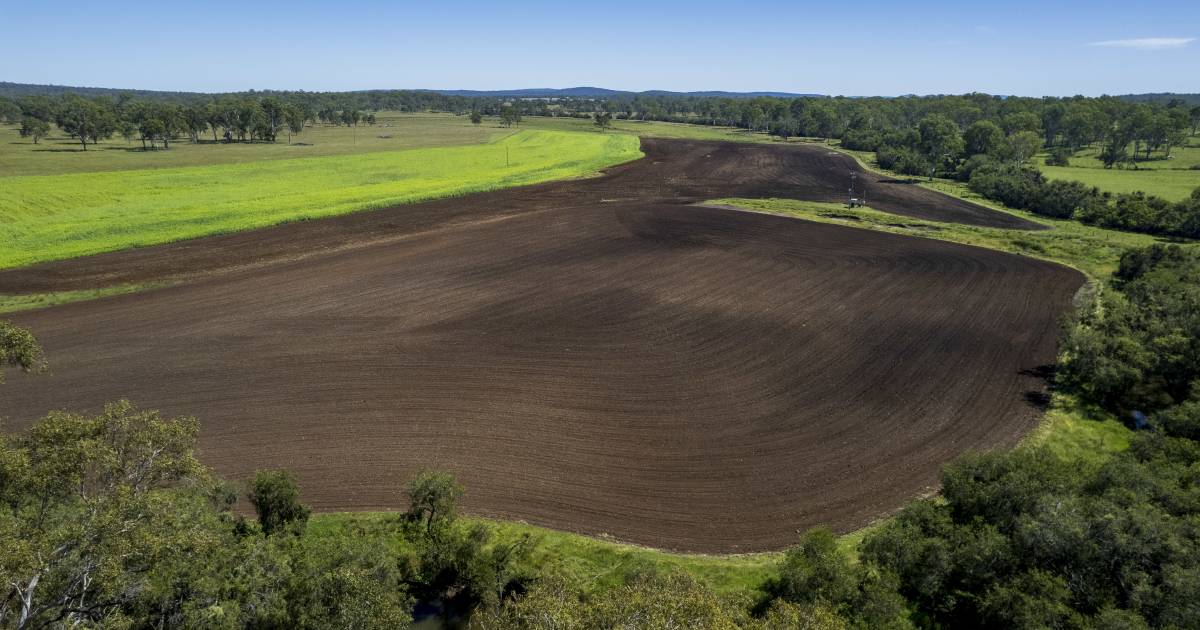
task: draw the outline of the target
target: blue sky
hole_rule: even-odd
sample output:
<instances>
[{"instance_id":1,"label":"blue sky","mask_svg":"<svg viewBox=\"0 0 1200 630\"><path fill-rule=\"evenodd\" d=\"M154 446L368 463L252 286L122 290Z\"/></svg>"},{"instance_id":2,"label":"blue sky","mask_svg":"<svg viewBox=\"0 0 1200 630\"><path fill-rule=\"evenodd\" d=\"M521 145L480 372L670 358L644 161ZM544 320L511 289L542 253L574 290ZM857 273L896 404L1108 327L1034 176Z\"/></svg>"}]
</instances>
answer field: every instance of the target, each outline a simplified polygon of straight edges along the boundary
<instances>
[{"instance_id":1,"label":"blue sky","mask_svg":"<svg viewBox=\"0 0 1200 630\"><path fill-rule=\"evenodd\" d=\"M764 90L856 95L881 95L980 92L1025 95L1059 95L1173 91L1200 92L1200 1L1120 2L921 2L808 3L804 2L555 2L533 3L477 2L296 1L287 3L215 0L210 2L23 2L0 0L0 19L9 23L0 42L0 81L193 91L260 89L344 90L382 88L500 89L589 85L632 90Z\"/></svg>"}]
</instances>

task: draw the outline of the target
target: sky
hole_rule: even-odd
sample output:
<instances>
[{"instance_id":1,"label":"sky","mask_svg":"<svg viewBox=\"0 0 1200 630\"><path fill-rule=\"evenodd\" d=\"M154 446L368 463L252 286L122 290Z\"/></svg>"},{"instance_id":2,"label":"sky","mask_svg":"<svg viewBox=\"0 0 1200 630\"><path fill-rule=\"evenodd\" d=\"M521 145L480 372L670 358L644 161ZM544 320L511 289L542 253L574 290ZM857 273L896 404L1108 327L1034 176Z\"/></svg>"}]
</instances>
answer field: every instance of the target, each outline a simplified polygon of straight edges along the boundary
<instances>
[{"instance_id":1,"label":"sky","mask_svg":"<svg viewBox=\"0 0 1200 630\"><path fill-rule=\"evenodd\" d=\"M0 38L0 81L79 86L215 92L254 89L354 90L365 89L502 89L589 86L626 90L677 90L775 91L855 96L981 92L1010 95L1051 96L1200 91L1200 0L1127 1L877 2L724 1L482 2L475 0L401 2L376 0L264 2L76 1L35 2L0 0L0 22L10 22Z\"/></svg>"}]
</instances>

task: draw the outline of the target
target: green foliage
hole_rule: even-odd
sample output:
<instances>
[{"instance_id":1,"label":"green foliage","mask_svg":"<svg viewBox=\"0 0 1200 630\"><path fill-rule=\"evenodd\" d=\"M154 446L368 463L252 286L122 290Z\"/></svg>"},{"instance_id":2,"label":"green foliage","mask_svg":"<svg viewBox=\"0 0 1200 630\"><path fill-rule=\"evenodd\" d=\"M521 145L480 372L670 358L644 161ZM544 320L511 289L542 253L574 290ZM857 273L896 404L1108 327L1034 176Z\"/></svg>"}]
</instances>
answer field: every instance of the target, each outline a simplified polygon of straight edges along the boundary
<instances>
[{"instance_id":1,"label":"green foliage","mask_svg":"<svg viewBox=\"0 0 1200 630\"><path fill-rule=\"evenodd\" d=\"M1025 209L1044 216L1076 219L1086 224L1122 230L1196 238L1200 238L1200 187L1188 199L1175 203L1140 193L1109 195L1078 182L1068 181L1048 181L1036 170L974 157L958 169L959 176L968 177L971 190L1011 207Z\"/></svg>"},{"instance_id":2,"label":"green foliage","mask_svg":"<svg viewBox=\"0 0 1200 630\"><path fill-rule=\"evenodd\" d=\"M54 411L21 435L0 436L0 609L0 626L21 628L82 626L121 627L391 628L409 624L412 603L400 565L387 540L403 534L399 529L328 539L299 536L263 536L252 528L240 527L229 511L237 496L228 485L213 478L194 456L198 424L191 418L168 419L120 401L93 417Z\"/></svg>"},{"instance_id":3,"label":"green foliage","mask_svg":"<svg viewBox=\"0 0 1200 630\"><path fill-rule=\"evenodd\" d=\"M828 529L815 529L807 531L797 545L788 550L781 565L780 576L772 589L777 596L790 601L801 603L811 603L819 601L834 605L850 600L857 586L849 558L839 549L835 536Z\"/></svg>"},{"instance_id":4,"label":"green foliage","mask_svg":"<svg viewBox=\"0 0 1200 630\"><path fill-rule=\"evenodd\" d=\"M1040 135L1033 131L1020 131L1008 137L1004 151L1005 155L1009 156L1018 164L1022 164L1042 149L1042 140Z\"/></svg>"},{"instance_id":5,"label":"green foliage","mask_svg":"<svg viewBox=\"0 0 1200 630\"><path fill-rule=\"evenodd\" d=\"M1128 619L1145 619L1155 626L1169 625L1190 612L1193 605L1179 605L1196 586L1200 562L1193 521L1200 512L1200 497L1190 490L1189 470L1200 451L1165 443L1176 438L1139 437L1140 445L1098 467L1083 469L1034 449L966 457L943 472L944 503L925 501L908 508L868 537L861 552L865 560L900 575L901 591L929 623L955 627L1079 627L1086 619L1120 609Z\"/></svg>"},{"instance_id":6,"label":"green foliage","mask_svg":"<svg viewBox=\"0 0 1200 630\"><path fill-rule=\"evenodd\" d=\"M410 526L407 535L412 545L412 553L402 561L406 572L405 580L412 592L424 601L441 601L445 615L468 614L474 609L497 610L505 594L515 590L522 590L531 577L525 572L532 547L532 539L528 534L515 538L497 537L493 528L480 523L462 523L457 518L457 503L464 490L448 472L422 471L408 483L407 492L410 498L410 508L403 519Z\"/></svg>"},{"instance_id":7,"label":"green foliage","mask_svg":"<svg viewBox=\"0 0 1200 630\"><path fill-rule=\"evenodd\" d=\"M67 96L55 111L55 123L68 135L79 140L85 151L89 142L93 144L111 136L116 131L117 119L111 103L102 99L90 100L75 96Z\"/></svg>"},{"instance_id":8,"label":"green foliage","mask_svg":"<svg viewBox=\"0 0 1200 630\"><path fill-rule=\"evenodd\" d=\"M101 415L88 417L54 411L22 436L5 436L0 446L0 573L5 594L0 600L0 623L29 628L49 624L93 623L119 612L136 599L149 578L146 571L212 550L209 528L216 517L209 492L212 482L192 454L198 428L195 419L162 419L156 412L139 411L125 401L107 406Z\"/></svg>"},{"instance_id":9,"label":"green foliage","mask_svg":"<svg viewBox=\"0 0 1200 630\"><path fill-rule=\"evenodd\" d=\"M20 136L31 138L33 143L37 144L40 139L48 134L50 130L50 126L48 122L29 116L24 116L21 121L21 126L19 132Z\"/></svg>"},{"instance_id":10,"label":"green foliage","mask_svg":"<svg viewBox=\"0 0 1200 630\"><path fill-rule=\"evenodd\" d=\"M607 112L596 112L593 118L595 126L603 131L611 127L612 119L611 113Z\"/></svg>"},{"instance_id":11,"label":"green foliage","mask_svg":"<svg viewBox=\"0 0 1200 630\"><path fill-rule=\"evenodd\" d=\"M427 533L432 534L437 530L443 529L455 520L457 503L464 491L451 474L438 471L422 471L409 482L406 491L410 501L410 507L407 516L412 520L423 523Z\"/></svg>"},{"instance_id":12,"label":"green foliage","mask_svg":"<svg viewBox=\"0 0 1200 630\"><path fill-rule=\"evenodd\" d=\"M881 168L908 175L928 175L931 171L930 163L923 155L916 150L908 147L886 145L879 148L876 155L877 162Z\"/></svg>"},{"instance_id":13,"label":"green foliage","mask_svg":"<svg viewBox=\"0 0 1200 630\"><path fill-rule=\"evenodd\" d=\"M257 472L252 482L248 499L255 508L262 532L268 536L277 533L287 532L301 534L312 511L300 502L298 485L293 475L287 470L266 470Z\"/></svg>"},{"instance_id":14,"label":"green foliage","mask_svg":"<svg viewBox=\"0 0 1200 630\"><path fill-rule=\"evenodd\" d=\"M649 630L666 630L678 628L690 628L708 630L732 630L754 626L742 608L720 599L707 588L684 574L673 574L665 576L648 575L635 578L627 585L591 594L582 586L558 575L551 575L538 581L524 597L508 601L497 611L479 611L472 620L471 627L481 630L537 629L552 628L566 630L604 628L635 628ZM829 624L806 626L813 628L836 628L836 618L823 610L818 619ZM791 610L781 609L776 619L784 618ZM797 612L795 617L810 618ZM792 626L768 626L778 628Z\"/></svg>"},{"instance_id":15,"label":"green foliage","mask_svg":"<svg viewBox=\"0 0 1200 630\"><path fill-rule=\"evenodd\" d=\"M779 569L779 576L767 585L767 591L774 600L779 600L811 610L816 609L834 612L853 626L865 628L910 628L904 601L897 592L898 584L894 576L873 566L855 564L831 532L825 529L814 529L805 533L798 544L787 551Z\"/></svg>"},{"instance_id":16,"label":"green foliage","mask_svg":"<svg viewBox=\"0 0 1200 630\"><path fill-rule=\"evenodd\" d=\"M952 171L959 157L964 151L964 141L958 126L955 122L940 114L932 114L921 121L918 126L918 130L920 137L919 149L928 161L940 170L948 170Z\"/></svg>"},{"instance_id":17,"label":"green foliage","mask_svg":"<svg viewBox=\"0 0 1200 630\"><path fill-rule=\"evenodd\" d=\"M520 112L516 108L511 105L505 105L500 109L499 116L500 122L503 127L511 127L520 123L522 119Z\"/></svg>"},{"instance_id":18,"label":"green foliage","mask_svg":"<svg viewBox=\"0 0 1200 630\"><path fill-rule=\"evenodd\" d=\"M964 133L964 147L967 155L993 155L998 153L1003 146L1005 139L1004 131L996 123L989 120L980 120L973 123Z\"/></svg>"},{"instance_id":19,"label":"green foliage","mask_svg":"<svg viewBox=\"0 0 1200 630\"><path fill-rule=\"evenodd\" d=\"M1135 410L1154 412L1185 402L1200 392L1200 281L1200 256L1178 246L1156 245L1148 249L1131 251L1124 256L1114 278L1115 291L1103 295L1099 307L1084 315L1071 330L1065 343L1065 359L1062 372L1063 383L1093 401L1119 413Z\"/></svg>"},{"instance_id":20,"label":"green foliage","mask_svg":"<svg viewBox=\"0 0 1200 630\"><path fill-rule=\"evenodd\" d=\"M1067 147L1054 147L1050 152L1044 163L1048 166L1069 167L1072 151Z\"/></svg>"},{"instance_id":21,"label":"green foliage","mask_svg":"<svg viewBox=\"0 0 1200 630\"><path fill-rule=\"evenodd\" d=\"M3 369L9 366L16 367L26 372L38 371L44 368L45 361L43 351L33 334L28 330L5 321L0 320L0 383L4 383L4 376Z\"/></svg>"}]
</instances>

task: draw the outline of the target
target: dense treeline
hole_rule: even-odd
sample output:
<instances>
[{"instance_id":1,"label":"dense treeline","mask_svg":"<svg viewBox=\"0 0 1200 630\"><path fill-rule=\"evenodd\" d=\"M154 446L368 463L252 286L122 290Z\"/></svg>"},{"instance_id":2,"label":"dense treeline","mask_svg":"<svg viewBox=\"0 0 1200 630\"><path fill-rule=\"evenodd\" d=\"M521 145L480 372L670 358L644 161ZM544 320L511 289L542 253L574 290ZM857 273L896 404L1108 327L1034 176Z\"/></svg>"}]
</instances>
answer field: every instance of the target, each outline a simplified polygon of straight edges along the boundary
<instances>
[{"instance_id":1,"label":"dense treeline","mask_svg":"<svg viewBox=\"0 0 1200 630\"><path fill-rule=\"evenodd\" d=\"M1036 170L989 160L974 160L959 171L967 178L969 187L983 196L1014 208L1025 209L1040 215L1057 218L1078 220L1086 224L1115 229L1189 238L1200 238L1200 186L1188 198L1178 202L1172 202L1140 192L1113 195L1074 181L1049 181Z\"/></svg>"},{"instance_id":2,"label":"dense treeline","mask_svg":"<svg viewBox=\"0 0 1200 630\"><path fill-rule=\"evenodd\" d=\"M69 94L57 99L40 96L28 96L9 102L0 101L0 118L21 124L20 133L36 142L47 134L51 121L84 148L119 134L127 140L140 139L144 147L153 148L159 145L168 149L173 139L184 138L197 143L210 132L213 141L240 142L275 141L281 133L300 133L307 123L318 121L333 124L357 125L361 122L375 123L374 115L354 109L311 109L308 104L287 102L272 96L235 98L229 97L209 102L199 102L183 105L152 100L90 98Z\"/></svg>"}]
</instances>

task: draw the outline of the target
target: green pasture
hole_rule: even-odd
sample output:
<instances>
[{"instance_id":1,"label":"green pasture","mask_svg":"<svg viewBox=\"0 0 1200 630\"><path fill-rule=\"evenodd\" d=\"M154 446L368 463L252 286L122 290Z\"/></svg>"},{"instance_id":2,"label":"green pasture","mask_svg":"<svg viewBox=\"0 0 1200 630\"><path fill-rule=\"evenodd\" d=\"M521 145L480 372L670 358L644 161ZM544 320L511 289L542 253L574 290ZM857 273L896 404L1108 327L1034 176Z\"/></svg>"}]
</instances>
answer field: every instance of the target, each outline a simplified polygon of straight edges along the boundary
<instances>
[{"instance_id":1,"label":"green pasture","mask_svg":"<svg viewBox=\"0 0 1200 630\"><path fill-rule=\"evenodd\" d=\"M0 196L0 269L271 225L282 222L342 214L359 210L585 175L641 156L637 138L621 134L588 134L525 130L486 144L204 166L1 178Z\"/></svg>"},{"instance_id":2,"label":"green pasture","mask_svg":"<svg viewBox=\"0 0 1200 630\"><path fill-rule=\"evenodd\" d=\"M200 144L183 139L172 142L169 149L143 150L139 140L126 141L119 135L83 150L78 142L66 136L56 128L36 145L29 139L20 138L17 125L0 125L0 177L19 175L50 175L83 172L169 168L363 153L488 143L513 133L513 129L502 128L495 120L486 120L480 125L472 125L467 117L448 114L404 114L393 112L379 112L376 125L362 124L352 127L318 124L307 126L302 133L292 136L289 144L287 134L281 134L278 142L232 143L214 142L211 133L201 136Z\"/></svg>"},{"instance_id":3,"label":"green pasture","mask_svg":"<svg viewBox=\"0 0 1200 630\"><path fill-rule=\"evenodd\" d=\"M1057 180L1075 180L1107 192L1118 193L1142 192L1172 201L1177 201L1187 198L1196 188L1200 187L1200 170L1181 170L1160 168L1148 169L1113 169L1072 167L1055 167L1042 165L1038 167L1047 178Z\"/></svg>"},{"instance_id":4,"label":"green pasture","mask_svg":"<svg viewBox=\"0 0 1200 630\"><path fill-rule=\"evenodd\" d=\"M1134 160L1133 164L1137 171L1146 170L1186 170L1196 166L1200 166L1200 136L1192 136L1185 146L1172 147L1169 159L1162 150L1153 152L1149 159L1144 158L1144 153L1140 153ZM1083 149L1073 155L1069 161L1071 168L1081 168L1104 169L1103 163L1099 157L1100 149L1096 146L1091 146ZM1046 156L1043 152L1039 159L1043 160ZM1134 146L1130 145L1131 152Z\"/></svg>"},{"instance_id":5,"label":"green pasture","mask_svg":"<svg viewBox=\"0 0 1200 630\"><path fill-rule=\"evenodd\" d=\"M1070 166L1064 167L1045 166L1045 153L1032 162L1050 179L1079 181L1112 193L1130 193L1140 191L1174 201L1188 197L1200 184L1200 136L1190 137L1186 146L1172 147L1169 159L1163 151L1153 152L1151 158L1137 157L1132 164L1127 164L1120 168L1105 168L1099 157L1099 147L1087 147L1070 158Z\"/></svg>"}]
</instances>

